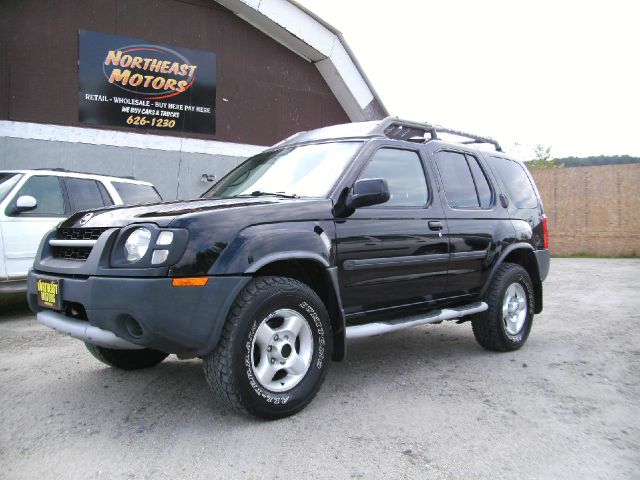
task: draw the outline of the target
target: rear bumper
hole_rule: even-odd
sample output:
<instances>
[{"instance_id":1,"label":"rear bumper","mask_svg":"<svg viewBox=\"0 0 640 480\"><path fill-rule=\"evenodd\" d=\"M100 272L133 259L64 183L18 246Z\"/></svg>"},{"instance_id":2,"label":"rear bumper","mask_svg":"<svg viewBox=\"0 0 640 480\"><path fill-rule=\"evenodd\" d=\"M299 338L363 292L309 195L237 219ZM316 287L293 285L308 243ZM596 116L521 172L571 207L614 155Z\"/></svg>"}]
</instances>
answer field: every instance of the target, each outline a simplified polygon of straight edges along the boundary
<instances>
[{"instance_id":1,"label":"rear bumper","mask_svg":"<svg viewBox=\"0 0 640 480\"><path fill-rule=\"evenodd\" d=\"M550 251L547 249L543 250L535 250L534 253L536 259L541 282L545 280L548 274L550 267Z\"/></svg>"},{"instance_id":2,"label":"rear bumper","mask_svg":"<svg viewBox=\"0 0 640 480\"><path fill-rule=\"evenodd\" d=\"M210 277L206 287L173 287L171 278L91 277L81 279L31 271L28 278L28 299L30 307L41 322L51 327L85 341L112 348L123 348L146 347L186 357L203 356L209 353L215 348L229 309L237 295L251 278L240 276ZM36 276L60 279L64 313L44 309L37 304ZM134 337L127 325L132 317L141 327ZM70 316L71 309L85 313L86 320Z\"/></svg>"}]
</instances>

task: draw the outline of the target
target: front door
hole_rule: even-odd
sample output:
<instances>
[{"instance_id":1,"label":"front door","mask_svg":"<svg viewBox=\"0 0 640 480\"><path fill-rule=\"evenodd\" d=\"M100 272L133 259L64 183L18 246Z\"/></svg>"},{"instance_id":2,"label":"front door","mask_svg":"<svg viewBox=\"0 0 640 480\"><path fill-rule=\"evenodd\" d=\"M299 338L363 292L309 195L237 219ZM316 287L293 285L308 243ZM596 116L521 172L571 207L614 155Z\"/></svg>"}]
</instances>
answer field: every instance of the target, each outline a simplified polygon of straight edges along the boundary
<instances>
[{"instance_id":1,"label":"front door","mask_svg":"<svg viewBox=\"0 0 640 480\"><path fill-rule=\"evenodd\" d=\"M389 186L391 198L384 204L358 209L350 217L336 220L337 236L337 254L341 277L341 291L343 306L348 317L354 318L362 313L381 313L399 308L424 306L438 298L444 290L449 257L448 252L447 227L439 200L431 182L432 174L428 173L418 150L381 146L374 151L357 178L384 178Z\"/></svg>"},{"instance_id":2,"label":"front door","mask_svg":"<svg viewBox=\"0 0 640 480\"><path fill-rule=\"evenodd\" d=\"M4 247L6 273L9 279L17 279L26 277L28 270L32 266L42 237L66 216L67 209L60 179L54 176L30 176L8 202L6 208L0 215L0 225ZM17 198L26 195L34 197L37 202L36 208L29 211L19 212L15 209Z\"/></svg>"}]
</instances>

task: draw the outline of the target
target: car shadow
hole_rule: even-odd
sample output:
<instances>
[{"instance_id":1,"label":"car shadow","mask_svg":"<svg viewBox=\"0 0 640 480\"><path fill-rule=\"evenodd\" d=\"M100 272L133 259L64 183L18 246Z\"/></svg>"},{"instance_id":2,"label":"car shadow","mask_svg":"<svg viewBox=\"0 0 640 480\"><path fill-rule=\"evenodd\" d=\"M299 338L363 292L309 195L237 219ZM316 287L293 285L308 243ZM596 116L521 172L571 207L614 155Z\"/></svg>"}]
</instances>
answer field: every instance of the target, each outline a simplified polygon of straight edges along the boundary
<instances>
[{"instance_id":1,"label":"car shadow","mask_svg":"<svg viewBox=\"0 0 640 480\"><path fill-rule=\"evenodd\" d=\"M22 292L23 293L15 293L0 295L0 321L20 315L30 314L31 312L28 305L26 293Z\"/></svg>"},{"instance_id":2,"label":"car shadow","mask_svg":"<svg viewBox=\"0 0 640 480\"><path fill-rule=\"evenodd\" d=\"M95 361L81 374L66 377L56 382L56 387L66 398L64 402L76 403L78 396L73 393L80 390L95 398L90 408L109 413L122 428L149 429L160 423L164 424L180 418L180 426L186 422L198 430L202 425L217 426L224 424L246 423L247 419L233 411L209 390L202 369L202 362L198 359L181 361L172 356L152 369L127 372L107 367ZM475 360L485 354L475 342L473 336L457 327L431 331L427 328L419 328L389 335L356 340L349 343L347 360L339 363L332 361L325 384L313 404L322 409L334 409L340 401L368 394L383 385L393 385L412 375L419 369L420 383L435 382L444 375L455 375L455 363ZM74 409L83 407L77 404Z\"/></svg>"}]
</instances>

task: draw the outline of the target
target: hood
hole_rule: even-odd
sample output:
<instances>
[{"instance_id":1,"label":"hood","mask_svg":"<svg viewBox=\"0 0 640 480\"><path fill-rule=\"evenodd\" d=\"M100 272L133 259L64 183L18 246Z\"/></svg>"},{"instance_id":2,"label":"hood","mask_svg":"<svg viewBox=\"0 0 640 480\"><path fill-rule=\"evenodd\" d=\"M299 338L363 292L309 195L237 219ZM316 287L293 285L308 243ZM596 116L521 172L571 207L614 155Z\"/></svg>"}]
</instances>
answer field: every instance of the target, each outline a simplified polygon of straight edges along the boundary
<instances>
[{"instance_id":1,"label":"hood","mask_svg":"<svg viewBox=\"0 0 640 480\"><path fill-rule=\"evenodd\" d=\"M59 228L89 228L122 227L135 223L154 223L161 227L166 227L179 217L200 215L215 211L233 211L237 212L241 209L254 211L259 206L273 206L279 210L279 206L285 204L306 204L311 200L263 196L257 197L226 198L216 199L201 199L156 203L133 206L115 206L87 211L77 212L61 223ZM242 218L245 213L239 213L238 218ZM323 204L330 200L321 200ZM310 202L318 202L317 199Z\"/></svg>"}]
</instances>

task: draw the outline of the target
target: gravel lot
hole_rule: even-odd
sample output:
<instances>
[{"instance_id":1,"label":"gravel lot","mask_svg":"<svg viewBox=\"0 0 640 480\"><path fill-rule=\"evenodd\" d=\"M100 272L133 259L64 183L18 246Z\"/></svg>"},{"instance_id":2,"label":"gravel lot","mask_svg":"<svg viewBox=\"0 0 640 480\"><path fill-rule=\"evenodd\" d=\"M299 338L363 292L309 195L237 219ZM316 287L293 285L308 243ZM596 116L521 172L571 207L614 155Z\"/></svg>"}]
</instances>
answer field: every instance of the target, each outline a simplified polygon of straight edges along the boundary
<instances>
[{"instance_id":1,"label":"gravel lot","mask_svg":"<svg viewBox=\"0 0 640 480\"><path fill-rule=\"evenodd\" d=\"M10 479L64 479L301 478L418 478L422 479L525 478L592 479L639 478L640 462L640 260L554 259L546 286L545 312L537 317L527 345L519 352L502 354L485 352L475 343L469 324L430 326L350 343L347 362L333 364L319 397L296 417L270 423L249 419L230 411L208 391L199 361L179 361L172 356L153 370L129 373L109 369L92 358L81 343L40 326L20 299L2 303L0 317L0 477Z\"/></svg>"}]
</instances>

